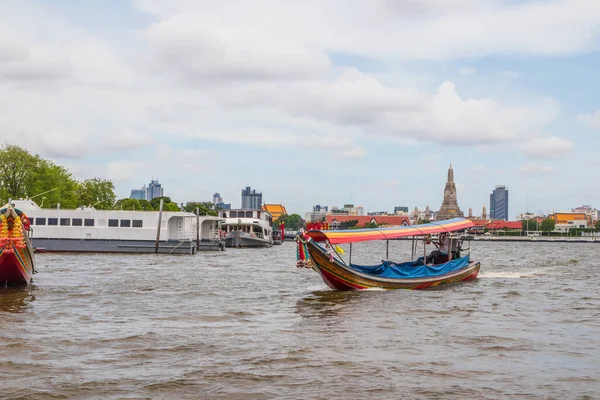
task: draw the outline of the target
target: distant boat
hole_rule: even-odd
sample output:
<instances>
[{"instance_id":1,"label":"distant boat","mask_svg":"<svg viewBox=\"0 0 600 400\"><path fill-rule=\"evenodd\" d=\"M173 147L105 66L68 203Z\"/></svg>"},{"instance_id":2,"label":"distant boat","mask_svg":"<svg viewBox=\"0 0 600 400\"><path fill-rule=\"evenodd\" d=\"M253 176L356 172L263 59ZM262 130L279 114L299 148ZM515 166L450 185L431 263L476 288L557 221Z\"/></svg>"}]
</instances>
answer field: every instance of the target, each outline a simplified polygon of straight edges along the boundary
<instances>
[{"instance_id":1,"label":"distant boat","mask_svg":"<svg viewBox=\"0 0 600 400\"><path fill-rule=\"evenodd\" d=\"M221 227L225 232L225 238L227 247L273 247L273 229L271 225L272 221L271 215L267 212L262 210L238 209L240 210L224 210L220 211L220 216L226 220Z\"/></svg>"},{"instance_id":2,"label":"distant boat","mask_svg":"<svg viewBox=\"0 0 600 400\"><path fill-rule=\"evenodd\" d=\"M273 230L273 244L276 245L281 245L283 244L283 240L281 230Z\"/></svg>"},{"instance_id":3,"label":"distant boat","mask_svg":"<svg viewBox=\"0 0 600 400\"><path fill-rule=\"evenodd\" d=\"M413 261L400 263L384 260L377 264L364 266L351 263L351 248L348 262L343 261L336 248L338 244L380 240L388 240L411 237L424 242L424 249L432 234L448 234L466 229L474 225L469 219L457 218L449 220L419 225L369 229L347 230L314 230L298 236L297 266L311 268L318 272L326 284L333 289L342 290L383 289L423 289L477 278L481 262L470 260L470 255L462 256L460 252L460 238L450 239L449 252L436 253L434 257L420 257ZM413 253L415 246L416 242L413 242Z\"/></svg>"},{"instance_id":4,"label":"distant boat","mask_svg":"<svg viewBox=\"0 0 600 400\"><path fill-rule=\"evenodd\" d=\"M34 270L34 255L33 250L29 236L30 223L28 217L20 210L9 206L0 209L0 286L23 286L30 283Z\"/></svg>"}]
</instances>

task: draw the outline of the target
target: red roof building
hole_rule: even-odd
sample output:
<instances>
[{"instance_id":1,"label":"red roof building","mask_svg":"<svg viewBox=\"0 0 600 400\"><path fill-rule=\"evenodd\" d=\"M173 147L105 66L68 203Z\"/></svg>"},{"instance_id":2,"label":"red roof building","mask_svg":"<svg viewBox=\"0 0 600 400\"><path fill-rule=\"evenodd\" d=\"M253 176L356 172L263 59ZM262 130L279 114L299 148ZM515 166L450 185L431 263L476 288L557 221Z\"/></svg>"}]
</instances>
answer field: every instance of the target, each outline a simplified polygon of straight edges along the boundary
<instances>
[{"instance_id":1,"label":"red roof building","mask_svg":"<svg viewBox=\"0 0 600 400\"><path fill-rule=\"evenodd\" d=\"M497 220L475 219L470 220L477 225L471 229L477 231L487 229L490 231L505 230L522 230L522 221L513 221Z\"/></svg>"}]
</instances>

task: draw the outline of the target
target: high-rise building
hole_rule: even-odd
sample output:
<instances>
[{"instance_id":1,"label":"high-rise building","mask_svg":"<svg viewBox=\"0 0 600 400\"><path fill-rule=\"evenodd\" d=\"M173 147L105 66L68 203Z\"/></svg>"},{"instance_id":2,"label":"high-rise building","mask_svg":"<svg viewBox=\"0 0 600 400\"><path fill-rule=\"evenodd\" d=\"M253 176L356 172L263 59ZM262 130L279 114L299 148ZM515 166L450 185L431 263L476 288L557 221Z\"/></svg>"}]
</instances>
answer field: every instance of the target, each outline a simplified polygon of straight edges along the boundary
<instances>
[{"instance_id":1,"label":"high-rise building","mask_svg":"<svg viewBox=\"0 0 600 400\"><path fill-rule=\"evenodd\" d=\"M215 205L223 202L223 200L221 196L217 191L213 196L213 204Z\"/></svg>"},{"instance_id":2,"label":"high-rise building","mask_svg":"<svg viewBox=\"0 0 600 400\"><path fill-rule=\"evenodd\" d=\"M443 202L439 211L436 216L436 220L444 220L453 218L458 217L463 217L464 215L459 206L457 202L457 197L456 188L454 180L453 169L451 163L448 170L448 177L446 185L445 185Z\"/></svg>"},{"instance_id":3,"label":"high-rise building","mask_svg":"<svg viewBox=\"0 0 600 400\"><path fill-rule=\"evenodd\" d=\"M241 209L255 209L260 210L262 205L262 192L257 192L249 187L247 187L241 191Z\"/></svg>"},{"instance_id":4,"label":"high-rise building","mask_svg":"<svg viewBox=\"0 0 600 400\"><path fill-rule=\"evenodd\" d=\"M494 190L490 195L490 219L509 220L509 207L508 209L509 195L508 188L504 186L497 186Z\"/></svg>"},{"instance_id":5,"label":"high-rise building","mask_svg":"<svg viewBox=\"0 0 600 400\"><path fill-rule=\"evenodd\" d=\"M131 191L130 198L133 199L142 200L146 200L147 191L147 187L145 185L140 189L132 189Z\"/></svg>"},{"instance_id":6,"label":"high-rise building","mask_svg":"<svg viewBox=\"0 0 600 400\"><path fill-rule=\"evenodd\" d=\"M161 185L158 181L157 179L152 179L147 189L147 194L146 199L149 201L155 198L159 197L163 197L163 189Z\"/></svg>"},{"instance_id":7,"label":"high-rise building","mask_svg":"<svg viewBox=\"0 0 600 400\"><path fill-rule=\"evenodd\" d=\"M217 191L213 196L213 205L218 208L222 210L226 210L231 209L231 204L229 203L225 203L224 204L223 199L221 196Z\"/></svg>"}]
</instances>

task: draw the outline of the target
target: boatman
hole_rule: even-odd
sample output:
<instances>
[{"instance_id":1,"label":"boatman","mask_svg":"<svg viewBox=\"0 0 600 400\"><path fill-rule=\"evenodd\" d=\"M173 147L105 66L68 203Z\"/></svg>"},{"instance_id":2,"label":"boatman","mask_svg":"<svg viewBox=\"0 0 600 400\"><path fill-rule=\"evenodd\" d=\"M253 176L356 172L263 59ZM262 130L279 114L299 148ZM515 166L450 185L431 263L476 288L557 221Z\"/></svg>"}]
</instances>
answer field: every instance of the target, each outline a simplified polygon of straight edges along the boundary
<instances>
[{"instance_id":1,"label":"boatman","mask_svg":"<svg viewBox=\"0 0 600 400\"><path fill-rule=\"evenodd\" d=\"M447 233L441 233L438 238L438 242L434 242L434 244L437 248L437 250L433 251L427 261L431 260L434 264L438 264L449 261L448 260L449 242L449 238Z\"/></svg>"}]
</instances>

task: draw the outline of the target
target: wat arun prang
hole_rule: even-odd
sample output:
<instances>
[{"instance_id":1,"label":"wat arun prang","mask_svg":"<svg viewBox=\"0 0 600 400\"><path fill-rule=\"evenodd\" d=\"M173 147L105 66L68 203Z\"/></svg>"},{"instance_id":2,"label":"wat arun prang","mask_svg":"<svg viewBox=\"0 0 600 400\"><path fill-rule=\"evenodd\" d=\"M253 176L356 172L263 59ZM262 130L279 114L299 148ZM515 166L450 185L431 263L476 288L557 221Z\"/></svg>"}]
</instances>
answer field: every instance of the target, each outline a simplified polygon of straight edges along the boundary
<instances>
[{"instance_id":1,"label":"wat arun prang","mask_svg":"<svg viewBox=\"0 0 600 400\"><path fill-rule=\"evenodd\" d=\"M448 180L445 187L444 192L444 198L440 209L436 216L436 220L439 221L453 218L458 217L464 217L464 213L460 209L457 202L456 187L454 182L453 169L451 163L448 172Z\"/></svg>"}]
</instances>

